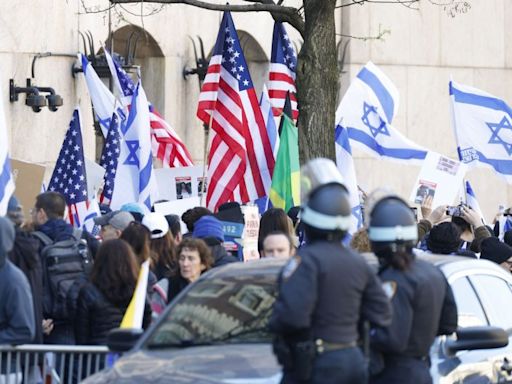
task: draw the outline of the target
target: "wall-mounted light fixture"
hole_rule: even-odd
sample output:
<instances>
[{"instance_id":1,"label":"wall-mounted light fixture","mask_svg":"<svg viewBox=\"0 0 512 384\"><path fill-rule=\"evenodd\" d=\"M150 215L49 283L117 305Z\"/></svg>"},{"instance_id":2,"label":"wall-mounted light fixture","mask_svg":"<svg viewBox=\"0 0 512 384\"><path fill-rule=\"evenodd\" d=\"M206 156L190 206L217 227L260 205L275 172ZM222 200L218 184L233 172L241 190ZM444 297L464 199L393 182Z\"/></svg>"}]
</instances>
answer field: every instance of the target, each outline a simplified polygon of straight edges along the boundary
<instances>
[{"instance_id":1,"label":"wall-mounted light fixture","mask_svg":"<svg viewBox=\"0 0 512 384\"><path fill-rule=\"evenodd\" d=\"M31 107L34 112L40 112L42 107L48 106L49 110L53 112L57 111L58 107L63 105L63 100L61 96L56 94L53 88L49 87L38 87L31 84L31 80L29 77L26 81L26 87L17 87L12 79L9 80L10 96L10 102L14 102L18 101L18 95L21 93L26 93L26 97L25 104L30 107ZM49 93L45 96L40 93Z\"/></svg>"}]
</instances>

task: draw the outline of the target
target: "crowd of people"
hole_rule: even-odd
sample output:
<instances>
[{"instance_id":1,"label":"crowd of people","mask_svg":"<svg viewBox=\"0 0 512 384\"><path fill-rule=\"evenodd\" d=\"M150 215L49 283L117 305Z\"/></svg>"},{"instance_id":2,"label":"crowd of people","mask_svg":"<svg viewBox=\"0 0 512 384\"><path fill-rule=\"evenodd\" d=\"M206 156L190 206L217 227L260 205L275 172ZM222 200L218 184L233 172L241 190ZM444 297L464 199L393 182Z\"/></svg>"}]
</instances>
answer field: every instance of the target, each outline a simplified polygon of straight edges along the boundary
<instances>
[{"instance_id":1,"label":"crowd of people","mask_svg":"<svg viewBox=\"0 0 512 384\"><path fill-rule=\"evenodd\" d=\"M119 327L135 290L141 264L149 262L147 297L142 328L147 327L184 288L212 268L241 261L237 252L225 247L224 221L243 223L242 207L235 203L227 203L215 214L202 206L187 211L181 216L147 212L137 203L128 204L115 211L102 206L102 214L93 220L101 229L98 236L74 228L65 220L66 204L64 197L55 191L38 194L28 220L23 216L23 210L15 196L10 199L6 217L0 217L0 344L40 343L74 345L104 345L111 330ZM270 326L274 332L290 332L298 321L306 321L304 316L332 305L329 294L312 297L307 284L321 284L312 280L315 273L322 273L322 288L330 292L349 292L354 289L365 297L369 317L378 329L388 327L388 332L378 333L374 345L387 349L393 336L390 331L402 329L401 322L391 322L390 302L384 296L378 280L357 253L373 252L389 264L392 268L379 276L381 280L396 279L403 271L411 269L431 280L440 279L439 274L423 265L416 266L413 255L422 252L457 255L491 260L512 272L512 231L500 233L500 216L496 216L492 227L487 225L479 213L467 205L461 203L455 211L446 206L431 208L427 200L421 207L422 219L414 218L412 234L403 249L389 246L396 238L384 240L385 248L378 247L389 231L379 235L375 209L367 206L366 226L351 236L347 246L347 228L329 232L329 213L312 216L326 219L320 229L310 217L313 208L299 216L299 206L287 212L278 208L270 208L261 215L258 238L258 250L261 258L285 258L291 260L284 269L281 289ZM345 335L331 344L346 348L354 346L358 336L354 315L364 310L354 301L332 316L339 316L352 323ZM395 205L387 203L388 210L380 217L405 217L408 221L413 210L403 213L405 201L400 200ZM329 325L320 323L319 333L325 333L325 346L330 344ZM328 278L329 268L320 271L322 263L331 263L338 275ZM450 290L441 281L439 295L447 295L454 306ZM337 200L326 195L320 199L320 205ZM391 303L395 312L403 313L405 306ZM453 312L445 332L453 331ZM356 362L363 358L356 352L348 359ZM421 349L421 356L428 354L426 341ZM313 307L305 311L309 299ZM188 231L182 234L182 222ZM343 279L339 271L345 271L347 275ZM344 222L341 215L336 225ZM443 308L436 304L438 314ZM435 336L437 329L427 339Z\"/></svg>"},{"instance_id":2,"label":"crowd of people","mask_svg":"<svg viewBox=\"0 0 512 384\"><path fill-rule=\"evenodd\" d=\"M6 217L0 218L0 289L2 297L0 304L0 344L38 343L72 345L105 345L110 330L119 327L134 292L141 265L149 260L148 290L143 325L145 329L182 290L207 270L240 260L237 252L226 250L222 219L243 222L243 214L238 204L228 203L216 214L203 207L196 207L185 212L182 217L154 212L145 213L143 207L136 203L126 204L120 210L112 211L106 206L102 206L102 215L93 219L100 228L98 236L75 229L65 220L66 204L64 197L57 192L44 192L37 196L28 220L24 217L23 210L15 196L11 196ZM261 217L260 235L260 257L291 257L296 247L293 223L283 210L271 208ZM182 234L181 222L185 224L189 232Z\"/></svg>"}]
</instances>

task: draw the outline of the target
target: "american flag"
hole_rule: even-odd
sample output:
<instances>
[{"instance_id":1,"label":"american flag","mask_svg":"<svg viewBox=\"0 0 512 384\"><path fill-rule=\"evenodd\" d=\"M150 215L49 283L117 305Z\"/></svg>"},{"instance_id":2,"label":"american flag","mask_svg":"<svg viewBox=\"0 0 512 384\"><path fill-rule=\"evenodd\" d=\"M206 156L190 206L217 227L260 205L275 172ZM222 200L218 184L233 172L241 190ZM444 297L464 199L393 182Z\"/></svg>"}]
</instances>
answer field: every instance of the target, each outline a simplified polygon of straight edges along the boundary
<instances>
[{"instance_id":1,"label":"american flag","mask_svg":"<svg viewBox=\"0 0 512 384\"><path fill-rule=\"evenodd\" d=\"M161 160L164 168L187 166L193 166L193 160L187 148L175 131L163 118L152 104L149 105L152 146L152 150L153 156ZM135 89L135 84L128 74L122 68L118 62L105 49L105 53L110 70L121 96L121 101L124 106L129 106Z\"/></svg>"},{"instance_id":2,"label":"american flag","mask_svg":"<svg viewBox=\"0 0 512 384\"><path fill-rule=\"evenodd\" d=\"M248 202L267 195L274 166L274 159L263 117L248 69L230 13L225 11L214 50L200 94L197 115L205 124L210 124L210 150L208 160L208 179L207 204L209 208L215 210L223 203L229 201Z\"/></svg>"},{"instance_id":3,"label":"american flag","mask_svg":"<svg viewBox=\"0 0 512 384\"><path fill-rule=\"evenodd\" d=\"M112 198L115 176L117 168L120 148L119 118L115 112L111 119L110 125L105 143L102 152L100 160L100 164L105 170L103 191L100 197L100 203L109 205Z\"/></svg>"},{"instance_id":4,"label":"american flag","mask_svg":"<svg viewBox=\"0 0 512 384\"><path fill-rule=\"evenodd\" d=\"M268 92L273 107L274 116L280 116L284 105L287 92L289 91L293 115L293 119L298 119L298 113L295 80L296 76L297 56L292 43L286 32L284 25L278 21L274 25L271 59L269 74Z\"/></svg>"},{"instance_id":5,"label":"american flag","mask_svg":"<svg viewBox=\"0 0 512 384\"><path fill-rule=\"evenodd\" d=\"M59 192L64 195L68 206L68 214L70 223L77 228L82 228L88 209L88 200L87 183L81 129L81 122L79 108L75 109L58 158L48 187L49 191Z\"/></svg>"}]
</instances>

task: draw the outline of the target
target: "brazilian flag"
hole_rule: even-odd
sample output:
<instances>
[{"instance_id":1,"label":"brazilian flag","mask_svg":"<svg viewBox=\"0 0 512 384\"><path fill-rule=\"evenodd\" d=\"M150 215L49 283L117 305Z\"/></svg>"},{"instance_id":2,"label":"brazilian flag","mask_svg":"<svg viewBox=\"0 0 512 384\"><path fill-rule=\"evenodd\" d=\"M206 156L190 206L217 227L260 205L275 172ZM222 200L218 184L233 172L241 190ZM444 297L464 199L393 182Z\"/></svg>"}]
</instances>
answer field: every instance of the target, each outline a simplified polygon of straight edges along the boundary
<instances>
[{"instance_id":1,"label":"brazilian flag","mask_svg":"<svg viewBox=\"0 0 512 384\"><path fill-rule=\"evenodd\" d=\"M300 169L298 143L298 130L289 117L283 114L281 123L282 131L280 137L280 142L272 179L270 194L270 199L273 206L277 208L282 208L287 212L291 207L300 205Z\"/></svg>"}]
</instances>

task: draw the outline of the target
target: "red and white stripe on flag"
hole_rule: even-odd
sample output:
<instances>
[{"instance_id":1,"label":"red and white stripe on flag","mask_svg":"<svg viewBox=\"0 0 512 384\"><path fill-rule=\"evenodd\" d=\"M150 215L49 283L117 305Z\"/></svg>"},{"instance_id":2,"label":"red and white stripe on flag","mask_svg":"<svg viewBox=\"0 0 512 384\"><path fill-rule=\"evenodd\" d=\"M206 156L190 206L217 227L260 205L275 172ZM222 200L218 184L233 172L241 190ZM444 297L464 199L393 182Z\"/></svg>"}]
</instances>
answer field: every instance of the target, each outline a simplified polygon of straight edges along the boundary
<instances>
[{"instance_id":1,"label":"red and white stripe on flag","mask_svg":"<svg viewBox=\"0 0 512 384\"><path fill-rule=\"evenodd\" d=\"M193 161L191 156L185 145L174 130L162 117L154 108L150 108L150 122L152 142L152 152L154 156L162 161L164 168L179 167L194 166Z\"/></svg>"},{"instance_id":2,"label":"red and white stripe on flag","mask_svg":"<svg viewBox=\"0 0 512 384\"><path fill-rule=\"evenodd\" d=\"M71 225L76 228L82 228L83 225L88 212L89 202L87 201L83 201L67 205L68 211L68 219Z\"/></svg>"},{"instance_id":3,"label":"red and white stripe on flag","mask_svg":"<svg viewBox=\"0 0 512 384\"><path fill-rule=\"evenodd\" d=\"M273 107L273 112L274 116L279 116L282 112L286 97L287 92L290 92L290 98L292 109L293 119L298 119L298 112L295 81L295 73L290 70L287 65L278 63L270 63L268 90L269 98Z\"/></svg>"},{"instance_id":4,"label":"red and white stripe on flag","mask_svg":"<svg viewBox=\"0 0 512 384\"><path fill-rule=\"evenodd\" d=\"M270 186L274 162L272 151L254 88L240 91L238 80L221 65L222 55L215 55L211 59L207 74L200 94L197 115L205 124L209 124L211 114L210 147L208 159L208 179L207 206L215 211L224 202L235 200L244 203L266 195Z\"/></svg>"}]
</instances>

